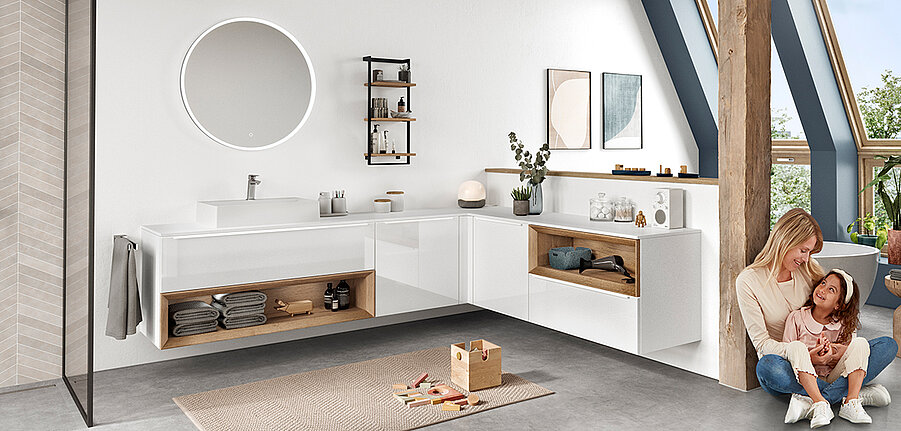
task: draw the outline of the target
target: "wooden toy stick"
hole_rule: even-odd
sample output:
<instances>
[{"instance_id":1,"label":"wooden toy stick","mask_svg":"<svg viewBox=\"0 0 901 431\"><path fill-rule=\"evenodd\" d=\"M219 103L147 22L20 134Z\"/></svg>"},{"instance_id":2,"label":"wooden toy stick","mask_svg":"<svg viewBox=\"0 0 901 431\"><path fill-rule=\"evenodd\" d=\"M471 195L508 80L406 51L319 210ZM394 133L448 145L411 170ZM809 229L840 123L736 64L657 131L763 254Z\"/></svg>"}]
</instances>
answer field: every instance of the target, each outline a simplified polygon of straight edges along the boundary
<instances>
[{"instance_id":1,"label":"wooden toy stick","mask_svg":"<svg viewBox=\"0 0 901 431\"><path fill-rule=\"evenodd\" d=\"M418 387L418 385L424 381L428 376L428 373L423 373L413 382L412 387Z\"/></svg>"}]
</instances>

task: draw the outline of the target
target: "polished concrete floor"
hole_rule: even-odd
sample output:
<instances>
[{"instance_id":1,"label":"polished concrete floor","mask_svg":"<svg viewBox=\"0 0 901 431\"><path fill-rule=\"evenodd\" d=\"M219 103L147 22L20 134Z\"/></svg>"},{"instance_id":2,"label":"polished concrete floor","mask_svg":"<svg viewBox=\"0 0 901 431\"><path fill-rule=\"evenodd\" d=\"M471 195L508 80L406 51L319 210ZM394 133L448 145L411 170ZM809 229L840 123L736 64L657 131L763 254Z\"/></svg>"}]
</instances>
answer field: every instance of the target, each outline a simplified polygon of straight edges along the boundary
<instances>
[{"instance_id":1,"label":"polished concrete floor","mask_svg":"<svg viewBox=\"0 0 901 431\"><path fill-rule=\"evenodd\" d=\"M488 311L464 314L260 347L100 372L96 374L95 415L98 430L194 430L193 425L170 398L244 383L484 337L504 348L504 368L557 392L553 395L515 404L435 425L428 429L455 430L659 429L696 430L725 429L810 429L807 420L790 426L782 423L788 400L773 397L758 389L745 393L719 385L717 381ZM81 418L61 381L37 385L0 390L0 430L69 430L85 428ZM854 425L836 417L828 429L901 429L901 362L889 366L875 381L884 384L897 400L892 406L868 409L875 422L870 426ZM860 334L868 338L890 334L892 310L865 305Z\"/></svg>"}]
</instances>

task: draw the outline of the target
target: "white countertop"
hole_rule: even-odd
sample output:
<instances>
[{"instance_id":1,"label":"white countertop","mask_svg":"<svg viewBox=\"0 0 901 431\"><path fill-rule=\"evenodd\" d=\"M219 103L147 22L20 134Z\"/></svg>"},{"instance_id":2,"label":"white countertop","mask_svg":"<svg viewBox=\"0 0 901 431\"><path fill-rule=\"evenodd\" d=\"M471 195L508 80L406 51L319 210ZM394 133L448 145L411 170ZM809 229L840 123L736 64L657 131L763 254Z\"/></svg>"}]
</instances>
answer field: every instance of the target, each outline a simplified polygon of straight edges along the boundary
<instances>
[{"instance_id":1,"label":"white countertop","mask_svg":"<svg viewBox=\"0 0 901 431\"><path fill-rule=\"evenodd\" d=\"M177 237L186 236L232 234L278 230L288 230L387 221L396 221L466 215L496 219L514 222L581 231L625 238L640 239L700 233L699 229L688 228L676 229L665 229L649 227L639 228L632 223L590 221L587 216L545 212L540 215L514 216L510 207L487 206L483 208L467 209L457 207L433 209L420 209L389 213L354 213L346 216L330 217L321 217L315 221L302 223L224 228L215 228L195 223L148 225L143 226L144 230L161 237Z\"/></svg>"}]
</instances>

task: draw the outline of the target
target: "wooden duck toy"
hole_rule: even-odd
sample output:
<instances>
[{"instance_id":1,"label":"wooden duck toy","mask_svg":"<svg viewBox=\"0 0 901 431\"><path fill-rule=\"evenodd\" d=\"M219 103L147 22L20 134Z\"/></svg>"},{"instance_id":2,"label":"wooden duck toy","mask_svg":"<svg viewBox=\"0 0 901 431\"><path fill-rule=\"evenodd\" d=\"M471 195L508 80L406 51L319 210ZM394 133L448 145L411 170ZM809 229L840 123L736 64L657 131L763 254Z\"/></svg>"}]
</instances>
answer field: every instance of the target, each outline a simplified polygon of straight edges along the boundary
<instances>
[{"instance_id":1,"label":"wooden duck toy","mask_svg":"<svg viewBox=\"0 0 901 431\"><path fill-rule=\"evenodd\" d=\"M308 300L293 301L286 304L284 301L276 299L275 302L277 305L274 309L290 314L292 317L296 314L302 314L304 313L311 314L313 307L312 301Z\"/></svg>"}]
</instances>

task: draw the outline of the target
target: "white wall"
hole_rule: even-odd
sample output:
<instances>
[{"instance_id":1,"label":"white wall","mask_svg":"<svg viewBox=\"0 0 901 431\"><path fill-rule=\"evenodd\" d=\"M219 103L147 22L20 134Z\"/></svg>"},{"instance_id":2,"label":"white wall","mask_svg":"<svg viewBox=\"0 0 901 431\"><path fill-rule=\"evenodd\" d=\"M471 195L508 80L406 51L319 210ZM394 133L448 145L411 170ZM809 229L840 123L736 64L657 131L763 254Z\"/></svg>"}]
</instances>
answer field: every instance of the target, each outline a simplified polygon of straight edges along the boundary
<instances>
[{"instance_id":1,"label":"white wall","mask_svg":"<svg viewBox=\"0 0 901 431\"><path fill-rule=\"evenodd\" d=\"M257 197L292 196L316 197L321 190L346 189L350 211L368 211L371 198L389 189L406 189L408 208L445 207L455 205L457 185L470 178L485 179L484 168L515 166L505 136L514 129L531 149L546 141L546 67L592 71L592 150L552 153L550 169L608 171L615 163L652 168L660 163L697 169L697 150L640 2L630 0L354 1L141 1L107 0L98 3L97 48L96 171L95 366L99 370L242 347L304 336L303 331L159 352L140 334L120 343L104 336L112 235L123 233L139 241L140 225L192 221L197 200L244 198L247 173L262 175ZM246 15L273 21L294 34L311 56L318 80L317 101L309 121L297 135L277 148L259 152L240 152L216 144L196 129L182 106L178 88L178 73L186 50L200 33L221 20ZM414 159L412 166L367 167L361 155L365 149L366 75L365 55L411 58L415 87L410 105L419 120L412 126ZM601 72L643 74L644 150L600 151ZM382 90L393 101L403 93Z\"/></svg>"}]
</instances>

